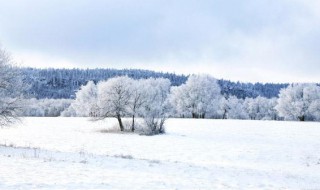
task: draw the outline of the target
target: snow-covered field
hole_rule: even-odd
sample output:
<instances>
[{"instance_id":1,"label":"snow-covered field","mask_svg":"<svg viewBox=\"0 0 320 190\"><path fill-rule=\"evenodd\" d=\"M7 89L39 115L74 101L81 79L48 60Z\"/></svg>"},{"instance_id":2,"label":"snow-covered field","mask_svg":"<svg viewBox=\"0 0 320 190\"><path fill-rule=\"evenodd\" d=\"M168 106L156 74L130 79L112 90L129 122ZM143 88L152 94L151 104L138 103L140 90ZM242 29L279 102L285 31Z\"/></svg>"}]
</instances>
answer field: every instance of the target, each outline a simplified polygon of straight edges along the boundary
<instances>
[{"instance_id":1,"label":"snow-covered field","mask_svg":"<svg viewBox=\"0 0 320 190\"><path fill-rule=\"evenodd\" d=\"M320 123L257 121L217 120L168 119L167 124L167 134L156 136L141 136L134 134L103 133L100 131L116 124L116 120L108 119L104 121L92 122L85 118L24 118L23 122L13 127L0 129L0 189L149 189L320 189Z\"/></svg>"}]
</instances>

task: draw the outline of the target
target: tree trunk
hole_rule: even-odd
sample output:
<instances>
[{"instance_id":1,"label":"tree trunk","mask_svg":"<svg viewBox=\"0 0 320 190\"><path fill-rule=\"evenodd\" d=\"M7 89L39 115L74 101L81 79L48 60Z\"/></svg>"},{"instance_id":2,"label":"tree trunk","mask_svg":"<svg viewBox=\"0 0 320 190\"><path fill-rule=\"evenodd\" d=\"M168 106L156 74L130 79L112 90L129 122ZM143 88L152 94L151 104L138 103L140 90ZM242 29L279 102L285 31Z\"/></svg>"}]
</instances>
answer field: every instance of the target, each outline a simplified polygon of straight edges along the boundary
<instances>
[{"instance_id":1,"label":"tree trunk","mask_svg":"<svg viewBox=\"0 0 320 190\"><path fill-rule=\"evenodd\" d=\"M117 115L117 119L119 123L120 129L122 131L124 131L124 129L122 121L120 115Z\"/></svg>"},{"instance_id":2,"label":"tree trunk","mask_svg":"<svg viewBox=\"0 0 320 190\"><path fill-rule=\"evenodd\" d=\"M192 113L192 118L197 118L197 119L201 117L201 114L196 113Z\"/></svg>"},{"instance_id":3,"label":"tree trunk","mask_svg":"<svg viewBox=\"0 0 320 190\"><path fill-rule=\"evenodd\" d=\"M305 116L303 115L304 116L300 116L297 118L301 121L305 121Z\"/></svg>"},{"instance_id":4,"label":"tree trunk","mask_svg":"<svg viewBox=\"0 0 320 190\"><path fill-rule=\"evenodd\" d=\"M165 119L163 117L160 122L159 129L159 133L161 134L165 133L164 126Z\"/></svg>"},{"instance_id":5,"label":"tree trunk","mask_svg":"<svg viewBox=\"0 0 320 190\"><path fill-rule=\"evenodd\" d=\"M228 119L226 118L227 112L227 111L228 110L224 109L223 118L221 119Z\"/></svg>"},{"instance_id":6,"label":"tree trunk","mask_svg":"<svg viewBox=\"0 0 320 190\"><path fill-rule=\"evenodd\" d=\"M132 122L131 131L134 132L135 128L135 115L133 115L132 118Z\"/></svg>"}]
</instances>

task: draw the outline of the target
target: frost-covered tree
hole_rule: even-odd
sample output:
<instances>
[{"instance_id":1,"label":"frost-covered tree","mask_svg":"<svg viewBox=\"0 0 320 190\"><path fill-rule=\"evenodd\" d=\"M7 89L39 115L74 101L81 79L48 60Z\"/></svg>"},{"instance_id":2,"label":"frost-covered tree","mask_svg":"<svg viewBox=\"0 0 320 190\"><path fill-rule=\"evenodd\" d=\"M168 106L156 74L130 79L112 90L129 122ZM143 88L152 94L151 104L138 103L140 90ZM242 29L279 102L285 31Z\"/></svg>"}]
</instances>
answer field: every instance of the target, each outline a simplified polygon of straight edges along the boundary
<instances>
[{"instance_id":1,"label":"frost-covered tree","mask_svg":"<svg viewBox=\"0 0 320 190\"><path fill-rule=\"evenodd\" d=\"M311 120L318 117L316 113L318 108L317 106L320 99L320 87L315 84L292 84L286 88L281 90L279 96L278 103L276 107L280 117L282 117L287 120L298 120L300 121Z\"/></svg>"},{"instance_id":2,"label":"frost-covered tree","mask_svg":"<svg viewBox=\"0 0 320 190\"><path fill-rule=\"evenodd\" d=\"M227 99L223 96L222 97L220 100L219 106L219 110L221 117L219 118L223 119L227 119L227 114L230 109L230 107L229 107Z\"/></svg>"},{"instance_id":3,"label":"frost-covered tree","mask_svg":"<svg viewBox=\"0 0 320 190\"><path fill-rule=\"evenodd\" d=\"M219 107L219 103L221 99L221 95L220 91L221 91L216 79L207 75L193 75L188 78L186 83L178 87L172 88L170 96L170 102L178 114L179 113L187 117L197 118L201 118L210 117L210 113L211 114L217 111Z\"/></svg>"},{"instance_id":4,"label":"frost-covered tree","mask_svg":"<svg viewBox=\"0 0 320 190\"><path fill-rule=\"evenodd\" d=\"M68 99L37 99L33 98L29 99L24 99L25 105L21 112L18 116L23 116L42 117L56 117L61 116L63 111L71 105L72 100Z\"/></svg>"},{"instance_id":5,"label":"frost-covered tree","mask_svg":"<svg viewBox=\"0 0 320 190\"><path fill-rule=\"evenodd\" d=\"M255 98L246 98L244 102L244 105L250 119L255 120L269 120L274 119L274 121L277 117L276 111L274 108L276 105L276 100L274 99L269 99L259 96Z\"/></svg>"},{"instance_id":6,"label":"frost-covered tree","mask_svg":"<svg viewBox=\"0 0 320 190\"><path fill-rule=\"evenodd\" d=\"M132 84L130 90L131 91L130 94L131 94L130 101L128 105L129 114L133 115L132 116L132 118L131 131L134 132L135 128L135 117L141 113L143 106L147 103L148 93L149 88L148 83L146 79L142 79L138 80L135 80Z\"/></svg>"},{"instance_id":7,"label":"frost-covered tree","mask_svg":"<svg viewBox=\"0 0 320 190\"><path fill-rule=\"evenodd\" d=\"M266 99L268 100L266 106L267 106L265 116L261 119L268 120L277 120L281 119L279 118L277 110L275 108L277 104L277 98L272 98L270 99Z\"/></svg>"},{"instance_id":8,"label":"frost-covered tree","mask_svg":"<svg viewBox=\"0 0 320 190\"><path fill-rule=\"evenodd\" d=\"M177 86L173 86L172 88L171 86L170 94L168 99L170 103L173 107L173 108L172 112L175 113L173 114L179 117L191 117L192 115L187 107L187 101L186 103L187 97L186 98L187 93L184 91L185 87Z\"/></svg>"},{"instance_id":9,"label":"frost-covered tree","mask_svg":"<svg viewBox=\"0 0 320 190\"><path fill-rule=\"evenodd\" d=\"M167 79L163 79L161 78L157 79L149 78L151 79L147 79L144 83L145 88L149 90L146 91L146 100L144 104L140 115L143 119L145 123L148 128L148 134L160 134L165 132L164 124L166 119L168 118L170 111L170 106L167 99L170 89L171 82Z\"/></svg>"},{"instance_id":10,"label":"frost-covered tree","mask_svg":"<svg viewBox=\"0 0 320 190\"><path fill-rule=\"evenodd\" d=\"M312 116L313 120L318 121L320 121L320 99L318 99L314 101L310 104L309 111L310 115Z\"/></svg>"},{"instance_id":11,"label":"frost-covered tree","mask_svg":"<svg viewBox=\"0 0 320 190\"><path fill-rule=\"evenodd\" d=\"M223 102L225 103L224 108L225 108L224 113L225 116L223 117L230 119L248 119L249 117L245 109L244 104L244 100L242 99L238 99L238 98L234 96L230 96L226 101Z\"/></svg>"},{"instance_id":12,"label":"frost-covered tree","mask_svg":"<svg viewBox=\"0 0 320 190\"><path fill-rule=\"evenodd\" d=\"M112 78L106 81L98 83L97 87L98 89L97 97L98 99L98 104L97 104L100 110L100 117L104 118L109 117L114 117L118 120L120 129L122 131L124 131L124 127L122 121L122 117L126 115L128 115L129 112L128 107L130 103L131 93L131 87L133 83L133 80L128 77L124 76L126 77L118 77Z\"/></svg>"},{"instance_id":13,"label":"frost-covered tree","mask_svg":"<svg viewBox=\"0 0 320 190\"><path fill-rule=\"evenodd\" d=\"M19 71L14 67L14 64L8 53L0 47L0 126L3 126L13 122L17 119L17 113L21 110L22 106L22 92L24 88L21 75Z\"/></svg>"},{"instance_id":14,"label":"frost-covered tree","mask_svg":"<svg viewBox=\"0 0 320 190\"><path fill-rule=\"evenodd\" d=\"M97 104L97 87L94 83L93 81L89 81L86 85L82 86L78 92L76 93L76 97L75 99L70 106L70 107L63 112L62 115L66 116L70 116L93 117L97 117L99 114L99 110Z\"/></svg>"}]
</instances>

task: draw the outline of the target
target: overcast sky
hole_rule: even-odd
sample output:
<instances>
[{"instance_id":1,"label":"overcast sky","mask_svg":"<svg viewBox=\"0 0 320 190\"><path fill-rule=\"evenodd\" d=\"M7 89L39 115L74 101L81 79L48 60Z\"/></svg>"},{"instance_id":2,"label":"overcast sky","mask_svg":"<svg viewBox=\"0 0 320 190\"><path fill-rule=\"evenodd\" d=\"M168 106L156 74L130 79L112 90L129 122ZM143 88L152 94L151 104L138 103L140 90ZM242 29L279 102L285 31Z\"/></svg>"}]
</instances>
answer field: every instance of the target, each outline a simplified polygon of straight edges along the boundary
<instances>
[{"instance_id":1,"label":"overcast sky","mask_svg":"<svg viewBox=\"0 0 320 190\"><path fill-rule=\"evenodd\" d=\"M0 0L0 41L3 47L10 51L17 62L24 66L41 67L122 68L137 68L188 74L189 73L206 73L219 78L244 81L277 82L320 82L320 0L314 0Z\"/></svg>"}]
</instances>

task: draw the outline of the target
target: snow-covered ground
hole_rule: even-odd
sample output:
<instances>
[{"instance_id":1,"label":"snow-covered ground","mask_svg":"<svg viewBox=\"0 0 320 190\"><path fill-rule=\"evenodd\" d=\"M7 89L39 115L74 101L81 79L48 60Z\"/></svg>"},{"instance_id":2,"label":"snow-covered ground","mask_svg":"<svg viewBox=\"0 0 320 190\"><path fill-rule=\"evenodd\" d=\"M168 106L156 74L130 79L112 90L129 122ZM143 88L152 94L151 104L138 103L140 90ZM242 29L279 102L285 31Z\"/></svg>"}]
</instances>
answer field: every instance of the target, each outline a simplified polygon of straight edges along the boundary
<instances>
[{"instance_id":1,"label":"snow-covered ground","mask_svg":"<svg viewBox=\"0 0 320 190\"><path fill-rule=\"evenodd\" d=\"M100 131L116 124L116 120L110 119L93 123L86 118L24 118L22 123L13 127L0 129L0 189L145 189L320 189L320 123L260 121L214 120L171 119L167 120L167 134L156 136L141 136L134 134L103 133Z\"/></svg>"}]
</instances>

